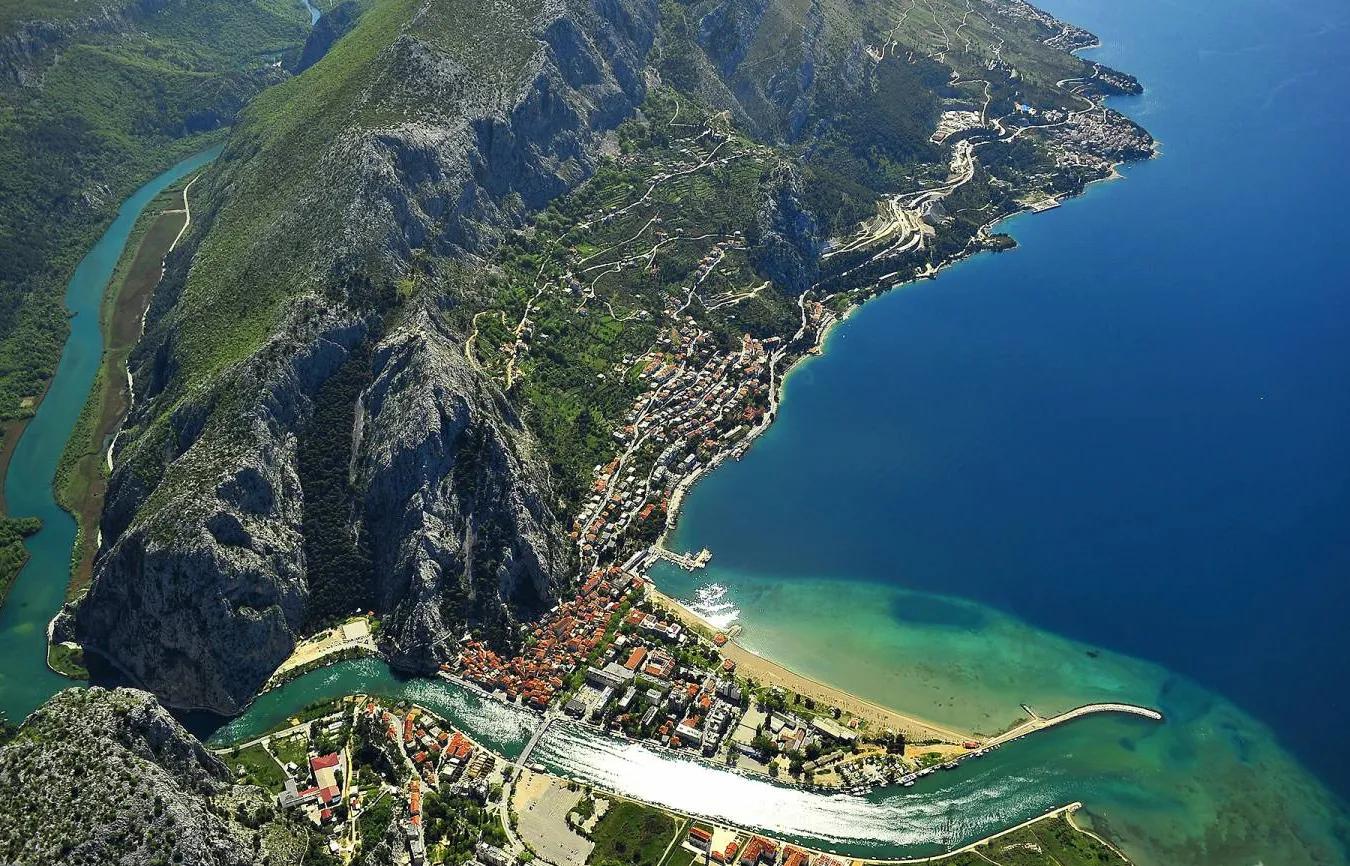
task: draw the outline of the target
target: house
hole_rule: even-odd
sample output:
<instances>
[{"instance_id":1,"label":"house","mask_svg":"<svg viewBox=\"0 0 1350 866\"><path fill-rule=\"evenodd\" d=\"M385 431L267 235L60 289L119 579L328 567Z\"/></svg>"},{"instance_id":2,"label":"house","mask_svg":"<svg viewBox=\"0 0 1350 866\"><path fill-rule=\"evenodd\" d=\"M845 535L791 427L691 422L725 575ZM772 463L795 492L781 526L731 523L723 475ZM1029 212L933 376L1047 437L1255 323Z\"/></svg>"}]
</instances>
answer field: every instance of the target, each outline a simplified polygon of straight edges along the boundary
<instances>
[{"instance_id":1,"label":"house","mask_svg":"<svg viewBox=\"0 0 1350 866\"><path fill-rule=\"evenodd\" d=\"M298 789L295 779L288 779L282 792L277 798L278 807L284 809L295 808L317 801L320 788L310 787L302 790Z\"/></svg>"},{"instance_id":2,"label":"house","mask_svg":"<svg viewBox=\"0 0 1350 866\"><path fill-rule=\"evenodd\" d=\"M515 861L507 852L489 844L480 842L475 849L476 859L487 866L510 866Z\"/></svg>"},{"instance_id":3,"label":"house","mask_svg":"<svg viewBox=\"0 0 1350 866\"><path fill-rule=\"evenodd\" d=\"M754 836L741 852L739 860L741 866L759 866L759 864L773 864L777 858L777 846L772 842L759 836Z\"/></svg>"},{"instance_id":4,"label":"house","mask_svg":"<svg viewBox=\"0 0 1350 866\"><path fill-rule=\"evenodd\" d=\"M816 717L811 720L811 727L822 735L847 743L857 740L857 733L842 726L827 717Z\"/></svg>"},{"instance_id":5,"label":"house","mask_svg":"<svg viewBox=\"0 0 1350 866\"><path fill-rule=\"evenodd\" d=\"M586 675L586 681L603 688L606 687L615 689L628 683L634 676L634 672L614 662L610 662L604 668L588 667Z\"/></svg>"},{"instance_id":6,"label":"house","mask_svg":"<svg viewBox=\"0 0 1350 866\"><path fill-rule=\"evenodd\" d=\"M692 826L689 831L688 837L689 843L702 850L707 851L711 844L712 836L710 832L698 826Z\"/></svg>"},{"instance_id":7,"label":"house","mask_svg":"<svg viewBox=\"0 0 1350 866\"><path fill-rule=\"evenodd\" d=\"M310 764L314 777L316 786L321 789L337 787L337 774L341 768L341 759L338 754L334 753L312 759Z\"/></svg>"}]
</instances>

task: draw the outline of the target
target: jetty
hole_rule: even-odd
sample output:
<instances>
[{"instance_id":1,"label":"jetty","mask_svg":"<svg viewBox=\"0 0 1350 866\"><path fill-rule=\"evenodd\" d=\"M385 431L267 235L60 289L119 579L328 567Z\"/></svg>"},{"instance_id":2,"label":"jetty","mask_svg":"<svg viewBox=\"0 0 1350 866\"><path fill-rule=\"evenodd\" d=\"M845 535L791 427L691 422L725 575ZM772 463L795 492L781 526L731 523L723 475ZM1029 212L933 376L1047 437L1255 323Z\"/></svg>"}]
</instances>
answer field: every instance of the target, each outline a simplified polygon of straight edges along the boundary
<instances>
[{"instance_id":1,"label":"jetty","mask_svg":"<svg viewBox=\"0 0 1350 866\"><path fill-rule=\"evenodd\" d=\"M713 555L706 547L697 554L678 554L658 545L652 548L653 552L660 558L672 563L690 572L703 568L709 563Z\"/></svg>"},{"instance_id":2,"label":"jetty","mask_svg":"<svg viewBox=\"0 0 1350 866\"><path fill-rule=\"evenodd\" d=\"M1161 722L1164 718L1161 712L1145 707L1121 703L1095 703L1081 706L1049 718L1038 715L1030 706L1023 703L1022 707L1032 718L989 740L981 748L982 752L1038 731L1090 715L1102 713L1120 713L1133 715Z\"/></svg>"}]
</instances>

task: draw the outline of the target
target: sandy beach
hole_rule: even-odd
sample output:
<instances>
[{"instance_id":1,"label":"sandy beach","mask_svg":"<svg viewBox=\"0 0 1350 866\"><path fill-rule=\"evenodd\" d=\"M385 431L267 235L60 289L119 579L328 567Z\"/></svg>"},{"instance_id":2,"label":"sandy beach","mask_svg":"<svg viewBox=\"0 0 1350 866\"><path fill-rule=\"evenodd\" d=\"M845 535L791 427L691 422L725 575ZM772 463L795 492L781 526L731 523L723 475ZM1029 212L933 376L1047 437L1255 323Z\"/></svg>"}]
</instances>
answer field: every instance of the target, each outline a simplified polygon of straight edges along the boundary
<instances>
[{"instance_id":1,"label":"sandy beach","mask_svg":"<svg viewBox=\"0 0 1350 866\"><path fill-rule=\"evenodd\" d=\"M737 643L734 638L721 648L723 655L735 662L739 673L762 684L775 686L842 710L864 721L871 732L891 730L902 733L910 743L938 741L959 746L963 742L973 738L971 734L944 727L915 716L865 700L833 686L795 672L772 660L754 653ZM714 632L720 631L673 598L666 596L653 586L647 591L651 600L680 617L687 625Z\"/></svg>"}]
</instances>

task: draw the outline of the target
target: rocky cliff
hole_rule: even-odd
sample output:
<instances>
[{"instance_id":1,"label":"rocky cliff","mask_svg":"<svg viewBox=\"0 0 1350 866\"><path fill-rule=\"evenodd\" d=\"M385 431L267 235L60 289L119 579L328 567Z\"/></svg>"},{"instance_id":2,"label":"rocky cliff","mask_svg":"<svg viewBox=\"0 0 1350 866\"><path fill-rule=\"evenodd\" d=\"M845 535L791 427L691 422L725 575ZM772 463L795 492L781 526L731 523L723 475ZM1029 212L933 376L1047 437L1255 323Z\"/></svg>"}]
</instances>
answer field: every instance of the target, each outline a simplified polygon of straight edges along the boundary
<instances>
[{"instance_id":1,"label":"rocky cliff","mask_svg":"<svg viewBox=\"0 0 1350 866\"><path fill-rule=\"evenodd\" d=\"M269 797L262 789L232 785L225 764L208 752L146 692L94 689L62 692L28 717L10 743L0 748L0 862L31 864L125 864L129 866L159 863L218 864L299 863L307 832L279 818Z\"/></svg>"},{"instance_id":2,"label":"rocky cliff","mask_svg":"<svg viewBox=\"0 0 1350 866\"><path fill-rule=\"evenodd\" d=\"M393 660L405 667L424 670L449 657L465 621L492 622L504 598L520 611L537 611L552 604L573 560L573 547L560 532L547 467L534 455L532 440L504 397L473 368L461 348L426 312L411 317L381 343L376 353L374 382L362 397L358 425L357 475L373 549L377 606L393 613L387 639Z\"/></svg>"},{"instance_id":3,"label":"rocky cliff","mask_svg":"<svg viewBox=\"0 0 1350 866\"><path fill-rule=\"evenodd\" d=\"M676 323L662 299L683 296L689 317L714 313L729 345L748 328L767 338L780 320L798 326L796 295L824 282L896 277L961 255L991 216L1021 207L1012 193L1104 175L1116 135L1089 117L1056 128L1103 145L1095 163L1081 170L1025 135L1014 150L993 125L977 132L989 170L960 179L960 208L930 208L936 242L895 243L899 262L860 249L820 270L825 237L854 229L886 195L942 183L955 165L938 127L988 115L1014 122L1017 100L1038 100L1055 112L1083 105L1054 84L1101 72L1048 43L1063 27L1007 0L989 0L1007 20L995 35L985 16L961 50L946 35L967 18L963 4L943 2L911 21L880 0L702 0L678 7L649 0L509 0L471 7L436 0L345 3L315 34L304 72L267 92L247 109L218 164L199 186L192 231L169 262L131 366L138 401L118 442L91 591L61 619L58 637L76 639L173 704L231 713L242 707L306 632L360 609L379 614L383 647L398 666L424 672L447 658L467 627L502 645L518 641L520 620L556 602L576 572L561 489L588 490L590 465L604 463L630 401L610 388L651 342L600 358L586 346L614 335L589 329L600 307L568 299L552 318L574 341L534 356L565 367L548 386L513 376L535 290L582 283L570 272L597 214L618 217L621 201L658 209L635 232L688 217L688 238L741 234L749 241L747 274L773 291L727 291L711 304L678 281L680 261L710 254L682 249L619 272L654 278L612 299L629 307L627 337ZM677 173L691 184L681 200L659 203L638 193L690 157L689 141L637 176L604 188L599 202L560 204L602 161L635 172L642 146L667 147L682 135L726 141L732 126L756 138ZM615 134L657 85L674 112L656 127L644 116ZM571 453L560 455L531 432L585 428ZM715 201L708 185L743 181L735 202ZM482 322L495 333L470 346Z\"/></svg>"},{"instance_id":4,"label":"rocky cliff","mask_svg":"<svg viewBox=\"0 0 1350 866\"><path fill-rule=\"evenodd\" d=\"M297 441L307 435L350 438L352 498L342 534L369 540L377 579L373 595L394 660L425 670L470 621L491 623L508 635L511 621L553 600L571 576L561 519L528 433L493 384L465 360L462 334L449 331L439 313L463 303L454 269L492 248L504 227L590 175L604 132L629 114L644 96L643 59L655 32L655 6L641 2L514 3L468 14L439 4L390 1L376 6L310 70L260 100L239 128L208 187L198 227L162 285L133 367L138 403L118 447L92 589L59 626L173 704L233 713L248 701L313 619L316 575L305 555L306 485L297 460ZM360 345L372 349L372 382L339 429L306 432L319 391Z\"/></svg>"}]
</instances>

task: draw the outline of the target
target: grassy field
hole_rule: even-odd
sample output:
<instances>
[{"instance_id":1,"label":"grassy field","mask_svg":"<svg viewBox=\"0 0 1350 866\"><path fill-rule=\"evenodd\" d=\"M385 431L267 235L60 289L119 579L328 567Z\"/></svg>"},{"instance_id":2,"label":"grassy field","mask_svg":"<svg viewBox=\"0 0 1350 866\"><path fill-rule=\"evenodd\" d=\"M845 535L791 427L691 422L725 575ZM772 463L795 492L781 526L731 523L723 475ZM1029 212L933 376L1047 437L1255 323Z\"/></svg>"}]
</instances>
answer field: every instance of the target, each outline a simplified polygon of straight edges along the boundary
<instances>
[{"instance_id":1,"label":"grassy field","mask_svg":"<svg viewBox=\"0 0 1350 866\"><path fill-rule=\"evenodd\" d=\"M670 842L675 838L678 828L676 819L667 813L629 801L615 800L596 825L591 835L596 845L587 862L596 866L608 864L622 864L626 866L658 866Z\"/></svg>"},{"instance_id":2,"label":"grassy field","mask_svg":"<svg viewBox=\"0 0 1350 866\"><path fill-rule=\"evenodd\" d=\"M80 680L87 680L89 676L82 649L64 644L50 644L48 648L48 665L57 672L71 679Z\"/></svg>"},{"instance_id":3,"label":"grassy field","mask_svg":"<svg viewBox=\"0 0 1350 866\"><path fill-rule=\"evenodd\" d=\"M301 734L283 739L274 740L271 745L274 753L280 763L284 765L292 761L299 767L304 768L308 761L308 738Z\"/></svg>"},{"instance_id":4,"label":"grassy field","mask_svg":"<svg viewBox=\"0 0 1350 866\"><path fill-rule=\"evenodd\" d=\"M1129 863L1116 853L1091 837L1072 826L1067 818L1061 814L996 839L973 850L942 861L949 866L988 866L991 862L1004 866L1105 866Z\"/></svg>"},{"instance_id":5,"label":"grassy field","mask_svg":"<svg viewBox=\"0 0 1350 866\"><path fill-rule=\"evenodd\" d=\"M673 851L663 866L697 866L704 863L706 858L703 854L695 853L688 850L682 847L677 847Z\"/></svg>"},{"instance_id":6,"label":"grassy field","mask_svg":"<svg viewBox=\"0 0 1350 866\"><path fill-rule=\"evenodd\" d=\"M236 775L237 780L242 783L256 785L274 793L279 793L284 787L287 777L283 768L262 745L257 744L227 754L222 758ZM241 768L243 773L238 773Z\"/></svg>"}]
</instances>

